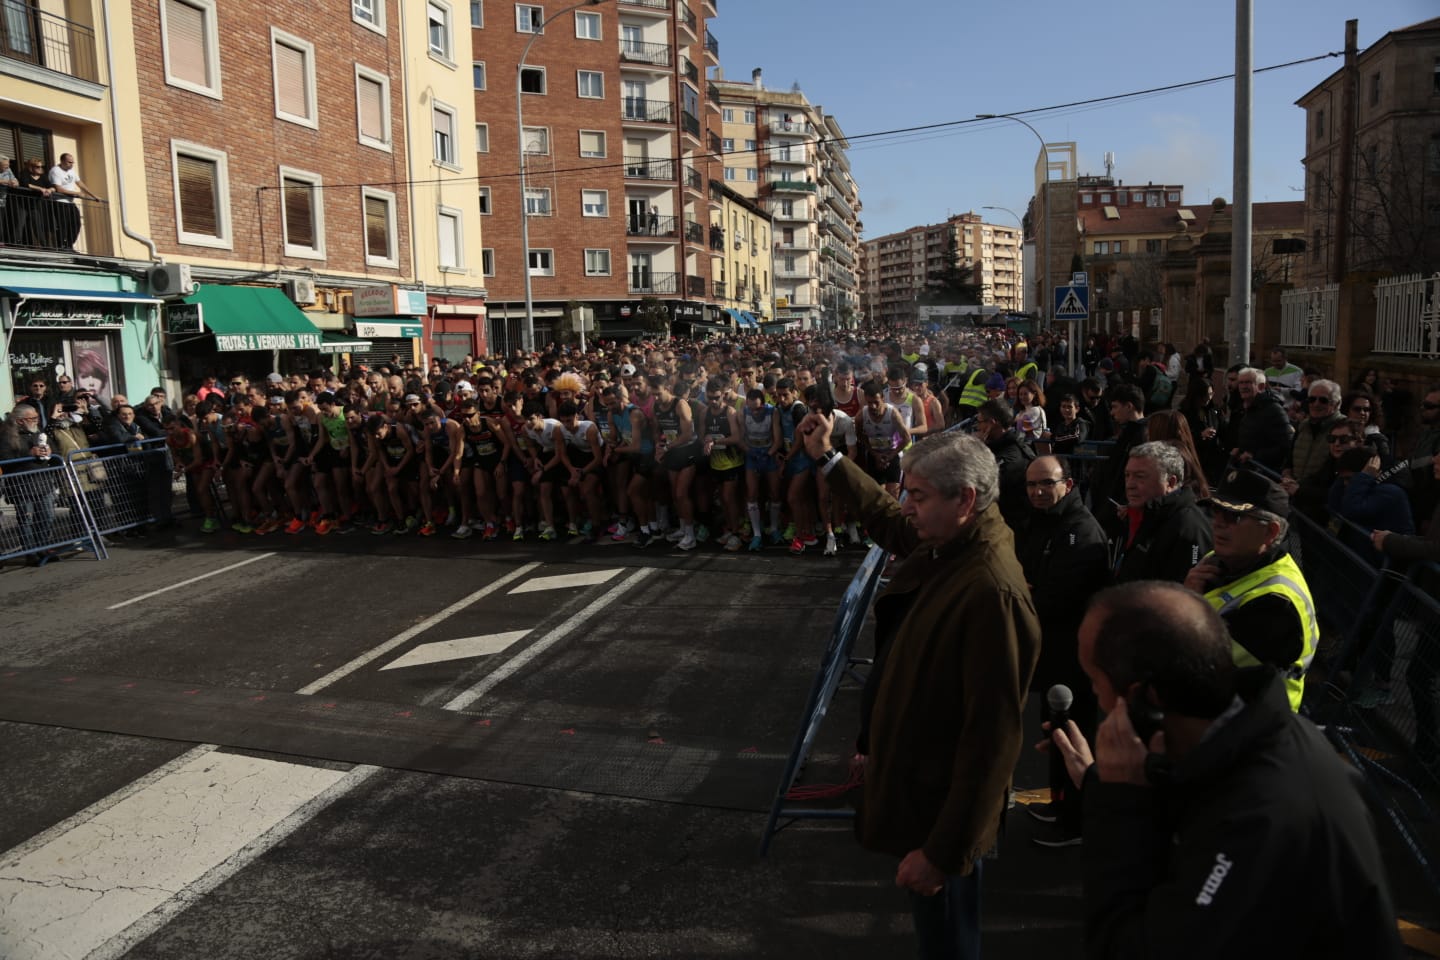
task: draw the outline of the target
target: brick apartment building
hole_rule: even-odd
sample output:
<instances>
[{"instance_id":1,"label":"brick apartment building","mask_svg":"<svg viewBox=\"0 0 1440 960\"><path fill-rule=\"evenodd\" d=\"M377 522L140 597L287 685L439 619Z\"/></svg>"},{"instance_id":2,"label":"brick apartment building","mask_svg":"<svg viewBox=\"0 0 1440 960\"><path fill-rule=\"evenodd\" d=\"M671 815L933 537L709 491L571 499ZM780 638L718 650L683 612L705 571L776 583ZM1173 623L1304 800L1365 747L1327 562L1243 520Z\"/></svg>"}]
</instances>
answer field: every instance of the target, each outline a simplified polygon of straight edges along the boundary
<instances>
[{"instance_id":1,"label":"brick apartment building","mask_svg":"<svg viewBox=\"0 0 1440 960\"><path fill-rule=\"evenodd\" d=\"M985 286L985 303L996 305L1007 311L1020 311L1024 284L1021 228L987 223L979 214L969 212L952 216L942 223L914 227L864 242L864 302L867 318L886 323L914 323L918 318L918 297L925 291L927 280L947 267L952 251L973 273L973 282Z\"/></svg>"}]
</instances>

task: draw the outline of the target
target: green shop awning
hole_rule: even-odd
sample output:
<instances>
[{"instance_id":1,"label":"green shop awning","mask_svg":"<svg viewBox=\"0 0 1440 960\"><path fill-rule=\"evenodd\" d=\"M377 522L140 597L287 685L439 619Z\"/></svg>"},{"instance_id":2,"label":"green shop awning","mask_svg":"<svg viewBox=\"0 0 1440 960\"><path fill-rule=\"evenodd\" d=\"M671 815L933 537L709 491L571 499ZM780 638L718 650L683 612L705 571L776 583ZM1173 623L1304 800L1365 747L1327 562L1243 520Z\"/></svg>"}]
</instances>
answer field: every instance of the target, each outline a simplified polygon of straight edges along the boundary
<instances>
[{"instance_id":1,"label":"green shop awning","mask_svg":"<svg viewBox=\"0 0 1440 960\"><path fill-rule=\"evenodd\" d=\"M184 298L184 303L200 304L204 329L215 334L217 350L223 352L285 350L320 350L322 345L322 334L280 289L267 287L224 285L201 285L195 293Z\"/></svg>"},{"instance_id":2,"label":"green shop awning","mask_svg":"<svg viewBox=\"0 0 1440 960\"><path fill-rule=\"evenodd\" d=\"M371 341L357 338L348 334L325 331L322 335L322 343L318 351L323 354L341 354L368 350L373 346Z\"/></svg>"}]
</instances>

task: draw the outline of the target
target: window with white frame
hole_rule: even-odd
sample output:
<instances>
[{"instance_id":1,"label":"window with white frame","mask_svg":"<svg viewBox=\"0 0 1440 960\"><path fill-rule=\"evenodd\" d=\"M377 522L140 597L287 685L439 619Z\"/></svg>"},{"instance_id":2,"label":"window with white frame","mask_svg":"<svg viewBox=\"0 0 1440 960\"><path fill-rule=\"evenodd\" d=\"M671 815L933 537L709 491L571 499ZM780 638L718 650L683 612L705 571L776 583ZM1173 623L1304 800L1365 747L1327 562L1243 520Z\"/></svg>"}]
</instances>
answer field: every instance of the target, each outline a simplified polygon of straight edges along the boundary
<instances>
[{"instance_id":1,"label":"window with white frame","mask_svg":"<svg viewBox=\"0 0 1440 960\"><path fill-rule=\"evenodd\" d=\"M545 127L533 127L527 126L523 128L524 153L535 155L548 155L550 151L549 129Z\"/></svg>"},{"instance_id":2,"label":"window with white frame","mask_svg":"<svg viewBox=\"0 0 1440 960\"><path fill-rule=\"evenodd\" d=\"M752 139L746 139L744 142L744 149L748 151L755 151L757 148L757 141Z\"/></svg>"},{"instance_id":3,"label":"window with white frame","mask_svg":"<svg viewBox=\"0 0 1440 960\"><path fill-rule=\"evenodd\" d=\"M372 266L395 267L398 263L398 252L396 206L395 194L364 186L361 190L365 236L366 264Z\"/></svg>"},{"instance_id":4,"label":"window with white frame","mask_svg":"<svg viewBox=\"0 0 1440 960\"><path fill-rule=\"evenodd\" d=\"M516 4L516 32L535 34L543 33L543 26L545 19L543 7L537 5L523 4Z\"/></svg>"},{"instance_id":5,"label":"window with white frame","mask_svg":"<svg viewBox=\"0 0 1440 960\"><path fill-rule=\"evenodd\" d=\"M607 157L606 146L606 136L605 131L579 130L579 153L582 158L603 158Z\"/></svg>"},{"instance_id":6,"label":"window with white frame","mask_svg":"<svg viewBox=\"0 0 1440 960\"><path fill-rule=\"evenodd\" d=\"M276 118L311 127L318 127L317 114L315 76L315 59L313 43L271 27L273 80Z\"/></svg>"},{"instance_id":7,"label":"window with white frame","mask_svg":"<svg viewBox=\"0 0 1440 960\"><path fill-rule=\"evenodd\" d=\"M325 259L325 247L322 177L318 174L280 167L282 234L284 238L284 255L312 259Z\"/></svg>"},{"instance_id":8,"label":"window with white frame","mask_svg":"<svg viewBox=\"0 0 1440 960\"><path fill-rule=\"evenodd\" d=\"M528 251L529 273L533 276L554 276L553 249L532 249Z\"/></svg>"},{"instance_id":9,"label":"window with white frame","mask_svg":"<svg viewBox=\"0 0 1440 960\"><path fill-rule=\"evenodd\" d=\"M488 153L490 149L488 123L475 123L476 149L477 153Z\"/></svg>"},{"instance_id":10,"label":"window with white frame","mask_svg":"<svg viewBox=\"0 0 1440 960\"><path fill-rule=\"evenodd\" d=\"M456 165L455 123L457 118L454 109L437 101L432 101L432 120L434 160L437 164Z\"/></svg>"},{"instance_id":11,"label":"window with white frame","mask_svg":"<svg viewBox=\"0 0 1440 960\"><path fill-rule=\"evenodd\" d=\"M160 9L160 18L165 78L167 84L215 98L221 99L221 80L215 0L163 0Z\"/></svg>"},{"instance_id":12,"label":"window with white frame","mask_svg":"<svg viewBox=\"0 0 1440 960\"><path fill-rule=\"evenodd\" d=\"M191 143L171 140L171 154L176 215L177 240L182 244L229 249L232 245L228 181L228 156L226 152Z\"/></svg>"},{"instance_id":13,"label":"window with white frame","mask_svg":"<svg viewBox=\"0 0 1440 960\"><path fill-rule=\"evenodd\" d=\"M391 150L389 79L386 75L366 68L357 64L355 68L356 74L357 122L359 143L384 150Z\"/></svg>"},{"instance_id":14,"label":"window with white frame","mask_svg":"<svg viewBox=\"0 0 1440 960\"><path fill-rule=\"evenodd\" d=\"M578 94L579 98L604 99L604 74L599 71L579 70L577 74L578 82Z\"/></svg>"},{"instance_id":15,"label":"window with white frame","mask_svg":"<svg viewBox=\"0 0 1440 960\"><path fill-rule=\"evenodd\" d=\"M384 0L352 0L352 17L354 21L370 29L383 34L385 28L384 15Z\"/></svg>"},{"instance_id":16,"label":"window with white frame","mask_svg":"<svg viewBox=\"0 0 1440 960\"><path fill-rule=\"evenodd\" d=\"M608 217L608 190L582 189L582 215L588 217Z\"/></svg>"},{"instance_id":17,"label":"window with white frame","mask_svg":"<svg viewBox=\"0 0 1440 960\"><path fill-rule=\"evenodd\" d=\"M438 248L438 265L441 270L455 271L463 270L464 258L463 216L460 210L442 206L437 209Z\"/></svg>"},{"instance_id":18,"label":"window with white frame","mask_svg":"<svg viewBox=\"0 0 1440 960\"><path fill-rule=\"evenodd\" d=\"M489 215L493 213L491 187L487 186L480 186L478 189L479 211L482 215Z\"/></svg>"},{"instance_id":19,"label":"window with white frame","mask_svg":"<svg viewBox=\"0 0 1440 960\"><path fill-rule=\"evenodd\" d=\"M733 108L722 108L722 121L727 123L734 122L734 116L735 112Z\"/></svg>"},{"instance_id":20,"label":"window with white frame","mask_svg":"<svg viewBox=\"0 0 1440 960\"><path fill-rule=\"evenodd\" d=\"M496 275L495 266L495 252L493 248L482 248L481 254L482 262L482 275L486 277L492 277Z\"/></svg>"},{"instance_id":21,"label":"window with white frame","mask_svg":"<svg viewBox=\"0 0 1440 960\"><path fill-rule=\"evenodd\" d=\"M753 124L756 119L756 114L754 109L747 109L743 111L743 122Z\"/></svg>"},{"instance_id":22,"label":"window with white frame","mask_svg":"<svg viewBox=\"0 0 1440 960\"><path fill-rule=\"evenodd\" d=\"M549 188L526 187L525 192L525 211L528 216L550 216L553 212L551 202L551 192Z\"/></svg>"},{"instance_id":23,"label":"window with white frame","mask_svg":"<svg viewBox=\"0 0 1440 960\"><path fill-rule=\"evenodd\" d=\"M520 69L520 88L523 93L544 95L547 91L546 67L525 66Z\"/></svg>"},{"instance_id":24,"label":"window with white frame","mask_svg":"<svg viewBox=\"0 0 1440 960\"><path fill-rule=\"evenodd\" d=\"M1171 192L1167 194L1167 200L1170 202L1179 202L1181 197L1180 193L1176 192Z\"/></svg>"},{"instance_id":25,"label":"window with white frame","mask_svg":"<svg viewBox=\"0 0 1440 960\"><path fill-rule=\"evenodd\" d=\"M759 172L757 168L745 168L745 179L749 182L757 182L759 178L758 176Z\"/></svg>"},{"instance_id":26,"label":"window with white frame","mask_svg":"<svg viewBox=\"0 0 1440 960\"><path fill-rule=\"evenodd\" d=\"M484 28L483 5L482 0L470 0L470 24L472 28Z\"/></svg>"},{"instance_id":27,"label":"window with white frame","mask_svg":"<svg viewBox=\"0 0 1440 960\"><path fill-rule=\"evenodd\" d=\"M486 64L482 61L474 61L472 64L472 79L473 89L477 91L483 91L487 89L486 76Z\"/></svg>"},{"instance_id":28,"label":"window with white frame","mask_svg":"<svg viewBox=\"0 0 1440 960\"><path fill-rule=\"evenodd\" d=\"M736 168L728 166L724 168L724 181L736 181L738 178L738 172Z\"/></svg>"},{"instance_id":29,"label":"window with white frame","mask_svg":"<svg viewBox=\"0 0 1440 960\"><path fill-rule=\"evenodd\" d=\"M602 40L600 14L591 12L577 12L575 16L576 28L576 37L581 39Z\"/></svg>"},{"instance_id":30,"label":"window with white frame","mask_svg":"<svg viewBox=\"0 0 1440 960\"><path fill-rule=\"evenodd\" d=\"M607 249L595 248L588 248L584 250L585 276L609 276L611 272L611 251Z\"/></svg>"},{"instance_id":31,"label":"window with white frame","mask_svg":"<svg viewBox=\"0 0 1440 960\"><path fill-rule=\"evenodd\" d=\"M451 57L452 44L451 35L451 10L448 5L438 0L427 0L427 35L429 54L448 62Z\"/></svg>"},{"instance_id":32,"label":"window with white frame","mask_svg":"<svg viewBox=\"0 0 1440 960\"><path fill-rule=\"evenodd\" d=\"M735 140L732 138L723 138L721 142L722 146L722 152L727 153L732 153L735 149Z\"/></svg>"}]
</instances>

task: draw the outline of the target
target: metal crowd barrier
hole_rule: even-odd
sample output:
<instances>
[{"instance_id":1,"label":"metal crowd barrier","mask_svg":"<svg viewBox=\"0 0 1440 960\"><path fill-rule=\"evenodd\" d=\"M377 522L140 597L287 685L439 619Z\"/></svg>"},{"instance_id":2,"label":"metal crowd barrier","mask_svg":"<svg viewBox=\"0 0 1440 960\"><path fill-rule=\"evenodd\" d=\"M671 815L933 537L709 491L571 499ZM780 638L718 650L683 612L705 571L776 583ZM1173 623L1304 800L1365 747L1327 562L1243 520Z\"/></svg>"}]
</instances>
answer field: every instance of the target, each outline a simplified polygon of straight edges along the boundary
<instances>
[{"instance_id":1,"label":"metal crowd barrier","mask_svg":"<svg viewBox=\"0 0 1440 960\"><path fill-rule=\"evenodd\" d=\"M38 466L36 458L24 458L0 462L0 495L10 509L0 511L0 563L24 557L36 557L41 564L47 562L52 552L75 548L92 552L97 558L103 555L103 548L92 526L87 522L82 491L69 464L57 457L51 457L45 466Z\"/></svg>"},{"instance_id":2,"label":"metal crowd barrier","mask_svg":"<svg viewBox=\"0 0 1440 960\"><path fill-rule=\"evenodd\" d=\"M853 672L854 665L865 662L852 657L852 651L878 589L888 553L877 545L870 549L850 583L837 610L834 626L803 711L801 731L790 752L761 840L760 855L765 856L773 836L781 829L800 819L850 819L855 815L852 809L807 808L787 805L788 797L809 754L829 706L843 677L848 675L857 680L862 679Z\"/></svg>"},{"instance_id":3,"label":"metal crowd barrier","mask_svg":"<svg viewBox=\"0 0 1440 960\"><path fill-rule=\"evenodd\" d=\"M172 469L169 449L163 437L126 444L112 444L72 451L66 458L79 480L89 521L98 537L119 533L153 522L172 520Z\"/></svg>"}]
</instances>

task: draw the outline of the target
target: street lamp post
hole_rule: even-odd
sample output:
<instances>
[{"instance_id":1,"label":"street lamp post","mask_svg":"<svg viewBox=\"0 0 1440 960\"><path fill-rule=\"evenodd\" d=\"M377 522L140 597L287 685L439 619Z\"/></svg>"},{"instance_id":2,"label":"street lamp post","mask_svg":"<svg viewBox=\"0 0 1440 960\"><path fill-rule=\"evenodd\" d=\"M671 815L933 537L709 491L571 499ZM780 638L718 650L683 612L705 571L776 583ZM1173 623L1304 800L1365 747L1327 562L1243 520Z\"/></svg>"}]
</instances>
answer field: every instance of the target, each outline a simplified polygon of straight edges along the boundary
<instances>
[{"instance_id":1,"label":"street lamp post","mask_svg":"<svg viewBox=\"0 0 1440 960\"><path fill-rule=\"evenodd\" d=\"M1022 232L1022 247L1023 245L1023 219L1012 210L1002 206L986 205L981 208L987 210L996 210L1004 212L1015 218ZM1024 305L1022 298L1021 309ZM1023 255L1022 262L1023 264ZM1023 286L1022 291L1023 294Z\"/></svg>"},{"instance_id":2,"label":"street lamp post","mask_svg":"<svg viewBox=\"0 0 1440 960\"><path fill-rule=\"evenodd\" d=\"M523 115L523 77L527 58L533 44L543 34L546 27L559 18L581 7L599 5L606 0L582 0L557 12L546 19L534 30L519 59L517 66L515 88L516 94L517 138L519 159L520 213L525 302L525 324L522 345L525 352L532 352L535 347L533 288L529 263L529 235L527 201L527 145L525 141Z\"/></svg>"},{"instance_id":3,"label":"street lamp post","mask_svg":"<svg viewBox=\"0 0 1440 960\"><path fill-rule=\"evenodd\" d=\"M1004 119L1019 123L1035 135L1040 144L1042 154L1045 158L1046 166L1045 178L1042 182L1042 199L1044 234L1044 265L1042 273L1043 288L1037 305L1042 319L1053 319L1048 308L1053 294L1050 271L1050 249L1051 227L1049 213L1049 167L1048 150L1045 140L1029 122L1012 115L977 114L976 119ZM1069 344L1069 370L1073 374L1075 367L1076 345L1071 323L1067 325L1067 340Z\"/></svg>"}]
</instances>

